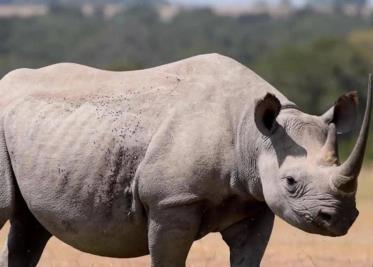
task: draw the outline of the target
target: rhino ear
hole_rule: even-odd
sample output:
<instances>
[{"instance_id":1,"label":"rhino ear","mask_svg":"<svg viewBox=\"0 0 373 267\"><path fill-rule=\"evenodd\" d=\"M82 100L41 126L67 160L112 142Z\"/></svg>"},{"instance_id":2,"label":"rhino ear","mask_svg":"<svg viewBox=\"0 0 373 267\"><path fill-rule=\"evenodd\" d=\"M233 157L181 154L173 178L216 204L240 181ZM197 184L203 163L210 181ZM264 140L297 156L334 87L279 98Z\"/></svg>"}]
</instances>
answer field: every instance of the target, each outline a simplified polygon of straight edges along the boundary
<instances>
[{"instance_id":1,"label":"rhino ear","mask_svg":"<svg viewBox=\"0 0 373 267\"><path fill-rule=\"evenodd\" d=\"M281 109L281 104L277 97L273 94L267 93L263 99L258 100L256 104L254 116L256 125L260 132L265 135L269 135L274 132L277 126L276 119Z\"/></svg>"},{"instance_id":2,"label":"rhino ear","mask_svg":"<svg viewBox=\"0 0 373 267\"><path fill-rule=\"evenodd\" d=\"M340 97L336 102L334 106L332 107L326 112L321 116L322 120L328 124L333 123L336 125L337 131L340 134L346 133L350 131L354 128L357 117L358 98L356 90L345 94Z\"/></svg>"}]
</instances>

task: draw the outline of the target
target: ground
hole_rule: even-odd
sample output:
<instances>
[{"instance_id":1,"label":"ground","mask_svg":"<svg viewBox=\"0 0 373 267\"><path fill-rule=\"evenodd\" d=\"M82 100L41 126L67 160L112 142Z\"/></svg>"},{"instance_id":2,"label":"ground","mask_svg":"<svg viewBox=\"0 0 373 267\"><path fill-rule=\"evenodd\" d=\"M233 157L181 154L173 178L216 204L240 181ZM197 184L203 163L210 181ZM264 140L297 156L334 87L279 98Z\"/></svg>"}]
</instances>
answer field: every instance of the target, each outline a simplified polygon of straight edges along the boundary
<instances>
[{"instance_id":1,"label":"ground","mask_svg":"<svg viewBox=\"0 0 373 267\"><path fill-rule=\"evenodd\" d=\"M272 266L281 267L301 266L306 267L340 267L344 266L365 267L373 267L373 165L364 169L359 179L358 208L361 214L346 236L337 238L324 237L305 233L277 219L269 245L263 260L262 267L268 267ZM141 267L149 266L149 257L143 257L135 259L113 259L98 257L83 253L74 249L54 238L49 242L38 266L43 267L120 267ZM187 267L224 267L229 266L229 257L228 248L221 239L219 234L212 234L195 243L189 255L187 263ZM4 227L0 234L0 242L3 243L8 227Z\"/></svg>"}]
</instances>

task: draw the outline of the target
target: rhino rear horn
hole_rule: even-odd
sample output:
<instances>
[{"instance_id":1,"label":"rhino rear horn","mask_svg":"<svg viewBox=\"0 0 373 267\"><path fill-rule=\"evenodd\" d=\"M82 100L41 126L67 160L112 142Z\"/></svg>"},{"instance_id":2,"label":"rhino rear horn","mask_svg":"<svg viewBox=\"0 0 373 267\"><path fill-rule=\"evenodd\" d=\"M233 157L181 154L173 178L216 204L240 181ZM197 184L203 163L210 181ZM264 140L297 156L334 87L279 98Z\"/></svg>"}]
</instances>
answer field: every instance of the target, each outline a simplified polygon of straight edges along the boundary
<instances>
[{"instance_id":1,"label":"rhino rear horn","mask_svg":"<svg viewBox=\"0 0 373 267\"><path fill-rule=\"evenodd\" d=\"M336 127L334 123L330 123L329 126L327 138L325 143L322 149L321 150L320 160L319 160L321 164L328 166L335 165L339 165L338 148L338 143L337 138Z\"/></svg>"}]
</instances>

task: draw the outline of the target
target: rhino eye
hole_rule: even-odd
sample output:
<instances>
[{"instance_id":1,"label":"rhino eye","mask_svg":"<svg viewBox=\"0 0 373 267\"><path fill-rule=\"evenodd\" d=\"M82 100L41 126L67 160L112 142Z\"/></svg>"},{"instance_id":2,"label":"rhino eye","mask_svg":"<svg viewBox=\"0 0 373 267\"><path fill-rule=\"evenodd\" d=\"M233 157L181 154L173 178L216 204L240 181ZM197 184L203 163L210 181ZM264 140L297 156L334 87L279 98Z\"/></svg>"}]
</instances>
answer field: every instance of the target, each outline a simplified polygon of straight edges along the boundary
<instances>
[{"instance_id":1,"label":"rhino eye","mask_svg":"<svg viewBox=\"0 0 373 267\"><path fill-rule=\"evenodd\" d=\"M286 181L288 186L294 186L296 183L295 179L292 177L286 177Z\"/></svg>"},{"instance_id":2,"label":"rhino eye","mask_svg":"<svg viewBox=\"0 0 373 267\"><path fill-rule=\"evenodd\" d=\"M290 176L285 178L286 180L287 189L290 193L294 193L296 191L297 187L297 181L292 177Z\"/></svg>"}]
</instances>

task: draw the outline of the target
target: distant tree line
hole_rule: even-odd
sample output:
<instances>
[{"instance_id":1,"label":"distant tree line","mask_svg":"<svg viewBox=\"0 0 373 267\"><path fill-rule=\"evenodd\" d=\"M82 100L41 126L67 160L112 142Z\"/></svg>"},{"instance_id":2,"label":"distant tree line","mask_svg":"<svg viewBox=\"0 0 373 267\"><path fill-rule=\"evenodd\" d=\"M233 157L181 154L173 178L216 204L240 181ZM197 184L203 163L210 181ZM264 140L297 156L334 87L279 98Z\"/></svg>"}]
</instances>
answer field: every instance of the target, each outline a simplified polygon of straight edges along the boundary
<instances>
[{"instance_id":1,"label":"distant tree line","mask_svg":"<svg viewBox=\"0 0 373 267\"><path fill-rule=\"evenodd\" d=\"M162 3L166 3L166 0L0 0L0 5L1 3L14 4L32 4L61 5L75 5L73 6L81 5L87 3L97 4L101 4L120 3L126 5L149 5Z\"/></svg>"}]
</instances>

